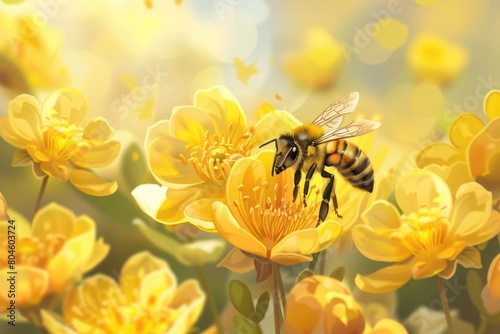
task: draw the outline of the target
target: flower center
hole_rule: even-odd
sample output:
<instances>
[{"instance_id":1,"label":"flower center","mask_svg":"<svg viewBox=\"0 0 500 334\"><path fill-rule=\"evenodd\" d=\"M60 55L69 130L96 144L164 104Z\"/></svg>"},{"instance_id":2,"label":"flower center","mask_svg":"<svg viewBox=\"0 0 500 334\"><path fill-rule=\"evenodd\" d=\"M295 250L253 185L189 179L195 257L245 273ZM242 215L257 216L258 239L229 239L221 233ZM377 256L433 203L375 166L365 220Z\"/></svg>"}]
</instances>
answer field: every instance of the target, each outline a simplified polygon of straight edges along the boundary
<instances>
[{"instance_id":1,"label":"flower center","mask_svg":"<svg viewBox=\"0 0 500 334\"><path fill-rule=\"evenodd\" d=\"M265 193L268 187L268 183L266 180L262 185L253 187L250 192L247 185L239 184L238 189L240 194L238 200L233 200L233 204L242 218L239 222L242 227L251 233L259 240L270 250L282 239L287 235L295 231L316 227L318 216L318 209L321 199L319 196L319 190L314 191L315 185L312 186L307 198L311 196L315 196L314 204L304 207L302 199L298 199L294 202L284 199L288 189L288 184L282 185L276 183L274 189L274 195L279 193L278 187L282 187L282 196L278 198L276 195L272 198Z\"/></svg>"},{"instance_id":2,"label":"flower center","mask_svg":"<svg viewBox=\"0 0 500 334\"><path fill-rule=\"evenodd\" d=\"M444 53L442 48L436 45L428 45L423 49L424 56L430 60L435 61L440 59Z\"/></svg>"},{"instance_id":3,"label":"flower center","mask_svg":"<svg viewBox=\"0 0 500 334\"><path fill-rule=\"evenodd\" d=\"M207 130L205 137L203 145L192 146L188 144L187 149L192 151L188 160L181 154L179 158L185 166L190 162L198 176L202 180L222 185L226 183L228 177L232 167L237 159L247 156L249 151L245 140L250 136L243 136L235 140L232 136L228 136L223 133L211 136Z\"/></svg>"},{"instance_id":4,"label":"flower center","mask_svg":"<svg viewBox=\"0 0 500 334\"><path fill-rule=\"evenodd\" d=\"M449 220L441 215L441 210L437 209L431 210L422 209L417 213L412 213L407 216L402 216L403 222L401 229L403 234L402 241L413 254L429 254L439 250L440 246L444 243L449 227Z\"/></svg>"},{"instance_id":5,"label":"flower center","mask_svg":"<svg viewBox=\"0 0 500 334\"><path fill-rule=\"evenodd\" d=\"M59 252L66 242L66 236L59 234L50 234L42 240L37 238L27 237L29 238L20 238L17 243L16 250L16 264L41 268L45 268L50 260ZM6 241L4 241L0 248L6 250L8 246ZM0 266L3 267L2 263L0 262Z\"/></svg>"},{"instance_id":6,"label":"flower center","mask_svg":"<svg viewBox=\"0 0 500 334\"><path fill-rule=\"evenodd\" d=\"M50 117L47 117L50 125L45 127L43 133L46 152L52 159L50 160L64 162L83 149L89 148L90 146L87 142L82 139L82 129L73 124L70 124L65 118L54 115Z\"/></svg>"}]
</instances>

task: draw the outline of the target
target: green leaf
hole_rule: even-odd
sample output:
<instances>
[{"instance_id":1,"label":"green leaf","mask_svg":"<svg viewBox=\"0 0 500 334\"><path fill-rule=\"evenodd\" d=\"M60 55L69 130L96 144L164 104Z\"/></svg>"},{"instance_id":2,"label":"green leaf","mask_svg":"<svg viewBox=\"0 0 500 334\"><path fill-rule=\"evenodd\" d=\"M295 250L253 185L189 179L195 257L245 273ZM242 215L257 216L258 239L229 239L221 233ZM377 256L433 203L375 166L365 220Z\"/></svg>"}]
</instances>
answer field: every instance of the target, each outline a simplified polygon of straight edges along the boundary
<instances>
[{"instance_id":1,"label":"green leaf","mask_svg":"<svg viewBox=\"0 0 500 334\"><path fill-rule=\"evenodd\" d=\"M341 266L332 271L329 276L330 277L340 281L342 281L345 275L346 270L345 267Z\"/></svg>"},{"instance_id":2,"label":"green leaf","mask_svg":"<svg viewBox=\"0 0 500 334\"><path fill-rule=\"evenodd\" d=\"M122 173L124 180L129 188L129 189L133 189L137 186L142 183L148 172L147 162L143 153L140 147L136 142L132 142L127 148L123 154L121 163Z\"/></svg>"},{"instance_id":3,"label":"green leaf","mask_svg":"<svg viewBox=\"0 0 500 334\"><path fill-rule=\"evenodd\" d=\"M236 333L253 334L262 334L262 333L259 327L251 321L243 317L239 316L235 316L233 319L233 323L234 323L236 329Z\"/></svg>"},{"instance_id":4,"label":"green leaf","mask_svg":"<svg viewBox=\"0 0 500 334\"><path fill-rule=\"evenodd\" d=\"M269 304L270 300L270 296L269 292L266 291L261 294L257 302L256 306L256 310L252 318L251 316L250 319L256 323L260 323L263 319L267 311Z\"/></svg>"},{"instance_id":5,"label":"green leaf","mask_svg":"<svg viewBox=\"0 0 500 334\"><path fill-rule=\"evenodd\" d=\"M301 272L300 272L296 279L296 283L297 283L306 278L314 275L314 272L312 270L308 269L305 269Z\"/></svg>"},{"instance_id":6,"label":"green leaf","mask_svg":"<svg viewBox=\"0 0 500 334\"><path fill-rule=\"evenodd\" d=\"M178 259L177 251L182 246L177 240L151 228L139 219L134 219L133 225L137 226L140 232L155 246L159 249L165 252Z\"/></svg>"},{"instance_id":7,"label":"green leaf","mask_svg":"<svg viewBox=\"0 0 500 334\"><path fill-rule=\"evenodd\" d=\"M481 294L484 284L479 274L476 270L469 270L467 273L467 290L470 298L472 302L481 314L486 315L488 314L484 308L483 303L481 298Z\"/></svg>"},{"instance_id":8,"label":"green leaf","mask_svg":"<svg viewBox=\"0 0 500 334\"><path fill-rule=\"evenodd\" d=\"M251 318L255 312L250 291L246 284L238 280L232 280L229 284L229 294L230 300L232 304L238 312L247 318Z\"/></svg>"},{"instance_id":9,"label":"green leaf","mask_svg":"<svg viewBox=\"0 0 500 334\"><path fill-rule=\"evenodd\" d=\"M186 265L197 266L202 265L206 263L213 262L219 259L222 255L225 249L225 243L221 240L200 240L181 245L177 252L177 257L182 263Z\"/></svg>"}]
</instances>

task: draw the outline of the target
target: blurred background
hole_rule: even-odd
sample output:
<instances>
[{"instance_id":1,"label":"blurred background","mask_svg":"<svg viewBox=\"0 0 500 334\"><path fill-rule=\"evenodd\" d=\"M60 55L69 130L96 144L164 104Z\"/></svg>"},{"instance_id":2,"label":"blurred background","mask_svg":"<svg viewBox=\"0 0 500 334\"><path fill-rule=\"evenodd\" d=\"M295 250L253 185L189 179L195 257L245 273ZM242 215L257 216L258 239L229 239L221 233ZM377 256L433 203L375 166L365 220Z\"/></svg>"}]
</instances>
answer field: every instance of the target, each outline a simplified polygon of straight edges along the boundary
<instances>
[{"instance_id":1,"label":"blurred background","mask_svg":"<svg viewBox=\"0 0 500 334\"><path fill-rule=\"evenodd\" d=\"M463 112L473 112L486 122L482 103L489 90L500 89L500 37L499 2L491 0L355 0L349 1L245 0L43 0L0 1L0 117L6 117L8 101L21 93L29 93L41 100L60 87L75 87L87 97L89 104L88 119L101 115L109 121L122 145L121 153L113 164L96 172L103 177L118 180L118 191L109 197L92 197L81 193L70 184L50 178L42 205L55 201L79 214L87 214L97 222L97 233L112 247L106 259L86 276L98 273L115 276L130 255L145 250L167 260L180 282L190 277L198 277L195 268L184 266L151 244L131 222L137 217L156 229L171 233L150 219L139 209L129 192L139 184L153 181L147 169L143 144L147 128L157 121L170 118L172 107L191 104L195 91L219 84L226 86L238 99L251 124L268 111L276 109L289 111L302 122L310 122L337 97L352 91L360 92L360 101L354 116L380 121L382 125L373 138L372 155L383 148L388 152L379 172L391 171L398 176L416 167L411 158L429 143L448 140L447 130L454 117ZM13 168L11 164L15 148L0 139L0 188L10 207L27 216L31 214L42 181L33 176L31 168ZM433 301L439 298L435 280L410 281L389 300L392 316L403 322L420 307L441 311ZM479 322L479 312L472 306L465 287L465 270L460 267L449 288L450 307L464 323L457 332L472 333ZM254 274L235 274L208 264L206 268L217 306L229 328L232 324L226 285L218 283L235 278L243 280L257 292L264 288L255 284ZM359 272L372 272L376 265L352 249L339 258L332 256L327 269L348 263L346 281L354 288L352 278ZM214 324L207 305L193 332L201 332ZM483 263L487 265L498 251L498 243L492 242L483 253ZM413 323L413 333L420 333L419 323L434 321L433 314L423 312ZM18 30L13 30L11 22L19 17L28 17L31 23ZM37 327L27 324L15 329L23 333L38 333ZM293 278L300 268L283 269ZM478 271L485 281L487 268ZM11 329L0 323L0 332Z\"/></svg>"}]
</instances>

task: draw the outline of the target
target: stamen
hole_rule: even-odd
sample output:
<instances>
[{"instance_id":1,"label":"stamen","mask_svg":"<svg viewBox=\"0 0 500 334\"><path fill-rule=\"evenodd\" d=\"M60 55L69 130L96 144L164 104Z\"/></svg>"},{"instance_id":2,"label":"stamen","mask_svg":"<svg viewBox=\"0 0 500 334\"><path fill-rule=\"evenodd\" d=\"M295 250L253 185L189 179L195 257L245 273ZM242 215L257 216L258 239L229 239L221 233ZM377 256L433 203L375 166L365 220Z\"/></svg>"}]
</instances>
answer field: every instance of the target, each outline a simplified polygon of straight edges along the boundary
<instances>
[{"instance_id":1,"label":"stamen","mask_svg":"<svg viewBox=\"0 0 500 334\"><path fill-rule=\"evenodd\" d=\"M188 161L187 160L183 154L179 154L179 158L181 162L184 166L187 166L188 165Z\"/></svg>"}]
</instances>

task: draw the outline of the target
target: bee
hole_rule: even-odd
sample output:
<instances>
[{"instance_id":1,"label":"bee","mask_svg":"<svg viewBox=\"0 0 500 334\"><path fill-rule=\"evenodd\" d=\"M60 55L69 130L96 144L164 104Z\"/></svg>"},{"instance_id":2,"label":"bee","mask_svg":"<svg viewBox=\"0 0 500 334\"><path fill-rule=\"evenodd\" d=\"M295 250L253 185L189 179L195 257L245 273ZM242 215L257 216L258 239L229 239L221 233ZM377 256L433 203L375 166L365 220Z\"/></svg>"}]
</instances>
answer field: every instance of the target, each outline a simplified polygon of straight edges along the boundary
<instances>
[{"instance_id":1,"label":"bee","mask_svg":"<svg viewBox=\"0 0 500 334\"><path fill-rule=\"evenodd\" d=\"M322 177L328 179L328 183L325 188L319 214L318 221L324 221L328 215L330 198L332 200L336 216L342 218L338 211L338 203L335 191L335 176L327 171L324 167L333 166L353 186L369 192L373 192L374 178L374 171L370 160L360 148L345 139L366 134L378 128L382 124L374 121L358 119L341 128L343 116L354 111L359 101L359 92L352 92L334 101L311 123L298 126L289 133L283 133L279 137L266 142L258 147L260 148L274 142L276 147L276 152L273 163L271 174L279 174L289 168L295 168L294 180L293 201L297 198L302 172L306 173L303 194L304 207L306 204L306 197L308 193L310 181L315 171L320 172ZM332 129L325 132L324 126Z\"/></svg>"}]
</instances>

